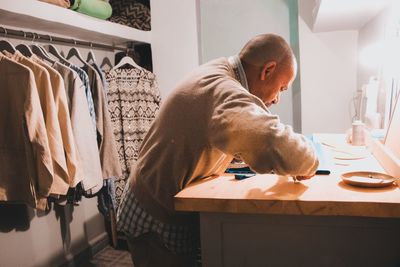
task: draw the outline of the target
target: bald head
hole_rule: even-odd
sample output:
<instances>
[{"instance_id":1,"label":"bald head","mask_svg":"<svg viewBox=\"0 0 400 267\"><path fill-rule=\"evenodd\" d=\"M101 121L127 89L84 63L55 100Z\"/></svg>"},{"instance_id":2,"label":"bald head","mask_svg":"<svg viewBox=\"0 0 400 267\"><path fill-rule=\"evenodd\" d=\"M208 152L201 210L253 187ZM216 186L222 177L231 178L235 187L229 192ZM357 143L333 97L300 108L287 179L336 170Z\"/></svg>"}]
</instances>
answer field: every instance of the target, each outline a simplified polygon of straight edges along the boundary
<instances>
[{"instance_id":1,"label":"bald head","mask_svg":"<svg viewBox=\"0 0 400 267\"><path fill-rule=\"evenodd\" d=\"M255 37L250 40L242 49L239 54L241 61L245 63L250 65L259 67L271 61L275 61L279 65L286 65L287 63L291 64L294 60L294 56L292 50L288 44L281 36L274 34L263 34Z\"/></svg>"},{"instance_id":2,"label":"bald head","mask_svg":"<svg viewBox=\"0 0 400 267\"><path fill-rule=\"evenodd\" d=\"M268 106L278 103L282 92L288 89L296 76L297 68L297 64L292 50L287 42L280 36L273 34L262 34L253 38L244 46L239 55L242 64L246 75L250 93L251 93L258 97Z\"/></svg>"}]
</instances>

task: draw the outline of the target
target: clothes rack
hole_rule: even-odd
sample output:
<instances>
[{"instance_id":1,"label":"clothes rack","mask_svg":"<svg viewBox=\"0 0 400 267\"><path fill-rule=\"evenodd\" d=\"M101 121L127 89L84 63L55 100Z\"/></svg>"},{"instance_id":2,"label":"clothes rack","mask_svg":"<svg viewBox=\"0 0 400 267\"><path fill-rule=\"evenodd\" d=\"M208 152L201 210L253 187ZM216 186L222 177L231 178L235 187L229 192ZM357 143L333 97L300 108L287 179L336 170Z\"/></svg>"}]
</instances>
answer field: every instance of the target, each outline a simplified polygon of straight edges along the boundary
<instances>
[{"instance_id":1,"label":"clothes rack","mask_svg":"<svg viewBox=\"0 0 400 267\"><path fill-rule=\"evenodd\" d=\"M44 34L40 34L33 32L27 32L20 30L11 29L0 26L1 33L3 34L2 38L13 37L24 39L29 39L36 42L40 42L55 43L73 45L78 46L82 46L92 48L96 48L113 51L116 50L127 51L126 47L115 46L92 42L73 39L71 39Z\"/></svg>"}]
</instances>

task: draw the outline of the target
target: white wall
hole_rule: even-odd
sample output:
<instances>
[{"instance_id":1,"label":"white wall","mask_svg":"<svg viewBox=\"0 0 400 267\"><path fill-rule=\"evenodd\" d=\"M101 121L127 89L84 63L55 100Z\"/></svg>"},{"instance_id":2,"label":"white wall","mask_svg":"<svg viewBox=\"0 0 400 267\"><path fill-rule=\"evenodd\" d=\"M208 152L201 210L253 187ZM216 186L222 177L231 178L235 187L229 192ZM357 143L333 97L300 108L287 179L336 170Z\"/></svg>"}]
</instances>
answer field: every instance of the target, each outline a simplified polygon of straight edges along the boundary
<instances>
[{"instance_id":1,"label":"white wall","mask_svg":"<svg viewBox=\"0 0 400 267\"><path fill-rule=\"evenodd\" d=\"M288 1L280 0L251 0L247 1L239 0L209 0L200 2L201 62L203 63L215 58L228 56L237 54L247 41L258 34L267 33L275 33L281 35L290 43L290 33ZM289 124L293 124L293 117L292 92L289 90L282 95L280 104L273 107L272 111L278 114L283 122Z\"/></svg>"},{"instance_id":2,"label":"white wall","mask_svg":"<svg viewBox=\"0 0 400 267\"><path fill-rule=\"evenodd\" d=\"M23 208L23 206L5 208L5 206L0 206L1 217L0 228L0 266L8 267L17 266L58 266L72 260L73 256L78 254L106 238L106 234L104 230L103 217L99 213L97 209L97 201L95 197L94 199L84 199L78 207L59 208L57 212L53 209L48 213L36 212L30 208Z\"/></svg>"},{"instance_id":3,"label":"white wall","mask_svg":"<svg viewBox=\"0 0 400 267\"><path fill-rule=\"evenodd\" d=\"M358 47L360 52L370 45L377 43L385 39L385 28L390 11L386 9L371 20L359 30ZM378 70L379 65L372 66L368 64L363 64L363 62L359 60L358 65L358 88L361 88L362 85L368 82L370 76L374 76L378 75L379 69Z\"/></svg>"},{"instance_id":4,"label":"white wall","mask_svg":"<svg viewBox=\"0 0 400 267\"><path fill-rule=\"evenodd\" d=\"M358 31L340 31L320 33L313 33L300 15L304 15L307 0L299 0L299 30L300 46L301 90L302 126L302 130L304 134L317 133L344 133L346 129L350 128L351 124L350 104L354 93L357 87L357 47Z\"/></svg>"},{"instance_id":5,"label":"white wall","mask_svg":"<svg viewBox=\"0 0 400 267\"><path fill-rule=\"evenodd\" d=\"M161 94L164 99L178 82L189 72L199 65L199 56L197 14L197 5L196 0L151 0L151 6L152 28L152 52L154 72L156 74Z\"/></svg>"},{"instance_id":6,"label":"white wall","mask_svg":"<svg viewBox=\"0 0 400 267\"><path fill-rule=\"evenodd\" d=\"M371 76L379 76L382 83L380 87L386 89L386 94L379 94L377 110L381 115L382 121L380 127L386 129L389 123L389 115L391 104L391 89L398 89L400 78L400 74L399 70L400 66L400 38L399 34L400 4L397 0L383 10L360 29L359 34L358 47L361 52L360 59L358 69L358 85L360 89L363 84L366 84ZM376 49L367 49L372 46L380 47Z\"/></svg>"}]
</instances>

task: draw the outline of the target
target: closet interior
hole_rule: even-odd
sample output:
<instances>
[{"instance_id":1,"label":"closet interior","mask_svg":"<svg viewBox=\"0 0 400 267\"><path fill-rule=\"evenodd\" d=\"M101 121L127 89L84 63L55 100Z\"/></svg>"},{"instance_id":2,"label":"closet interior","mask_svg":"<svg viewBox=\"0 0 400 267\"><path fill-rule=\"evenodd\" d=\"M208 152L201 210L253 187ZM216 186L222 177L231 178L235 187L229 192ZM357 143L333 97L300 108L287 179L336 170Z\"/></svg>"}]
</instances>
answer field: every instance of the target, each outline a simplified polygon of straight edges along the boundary
<instances>
[{"instance_id":1,"label":"closet interior","mask_svg":"<svg viewBox=\"0 0 400 267\"><path fill-rule=\"evenodd\" d=\"M30 0L19 1L3 0L0 4L0 49L1 77L3 84L18 81L18 88L1 85L3 109L3 127L7 128L11 121L17 125L9 126L28 134L20 136L8 130L6 135L8 150L15 143L19 149L30 148L28 156L9 159L8 172L19 178L21 182L9 181L9 192L1 192L0 212L2 219L0 223L0 243L4 248L0 253L3 263L21 266L56 266L66 264L79 266L80 261L93 255L108 244L117 247L122 237L115 230L115 218L118 205L129 174L131 160L136 158L141 141L157 111L162 98L183 73L198 64L198 57L188 60L180 47L182 38L194 29L190 28L179 31L181 18L186 12L195 13L195 1L186 7L167 25L167 4L162 1L151 2L151 27L149 17L142 17L132 25L129 19L132 14L124 11L124 4L129 1L110 1L110 5L119 10L119 15L105 20L80 10L72 10L46 2L58 2ZM136 1L142 14L150 15L150 1ZM17 258L12 252L17 248L26 256ZM169 64L173 58L177 67L171 72ZM36 134L41 133L45 140L37 140ZM20 174L26 174L23 180ZM23 93L15 93L17 89Z\"/></svg>"}]
</instances>

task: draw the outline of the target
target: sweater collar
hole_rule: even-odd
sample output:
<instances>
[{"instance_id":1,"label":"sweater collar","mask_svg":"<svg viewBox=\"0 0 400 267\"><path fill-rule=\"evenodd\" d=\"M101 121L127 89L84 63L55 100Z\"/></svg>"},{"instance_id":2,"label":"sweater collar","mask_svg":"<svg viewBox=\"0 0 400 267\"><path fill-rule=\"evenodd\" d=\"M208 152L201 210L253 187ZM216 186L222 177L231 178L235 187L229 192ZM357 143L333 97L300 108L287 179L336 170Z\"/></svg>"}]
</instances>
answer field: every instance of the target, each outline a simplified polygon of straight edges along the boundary
<instances>
[{"instance_id":1,"label":"sweater collar","mask_svg":"<svg viewBox=\"0 0 400 267\"><path fill-rule=\"evenodd\" d=\"M228 61L234 71L236 78L247 91L249 91L249 89L245 72L242 64L238 55L236 55L228 58Z\"/></svg>"}]
</instances>

